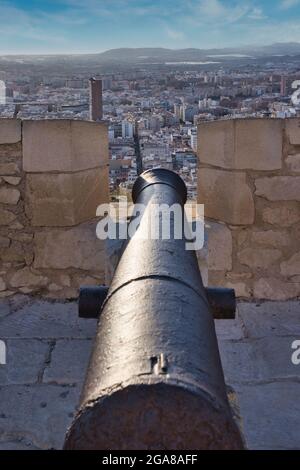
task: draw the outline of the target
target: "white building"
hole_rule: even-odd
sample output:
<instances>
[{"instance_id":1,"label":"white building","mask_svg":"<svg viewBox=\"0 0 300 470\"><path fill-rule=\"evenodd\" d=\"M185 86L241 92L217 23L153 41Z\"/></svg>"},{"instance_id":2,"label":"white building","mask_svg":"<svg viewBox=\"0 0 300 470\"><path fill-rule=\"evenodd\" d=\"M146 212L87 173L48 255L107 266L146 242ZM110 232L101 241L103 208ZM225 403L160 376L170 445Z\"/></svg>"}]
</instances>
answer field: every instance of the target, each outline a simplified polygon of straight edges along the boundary
<instances>
[{"instance_id":1,"label":"white building","mask_svg":"<svg viewBox=\"0 0 300 470\"><path fill-rule=\"evenodd\" d=\"M122 121L122 138L128 138L132 139L134 134L134 126L132 122L128 121Z\"/></svg>"}]
</instances>

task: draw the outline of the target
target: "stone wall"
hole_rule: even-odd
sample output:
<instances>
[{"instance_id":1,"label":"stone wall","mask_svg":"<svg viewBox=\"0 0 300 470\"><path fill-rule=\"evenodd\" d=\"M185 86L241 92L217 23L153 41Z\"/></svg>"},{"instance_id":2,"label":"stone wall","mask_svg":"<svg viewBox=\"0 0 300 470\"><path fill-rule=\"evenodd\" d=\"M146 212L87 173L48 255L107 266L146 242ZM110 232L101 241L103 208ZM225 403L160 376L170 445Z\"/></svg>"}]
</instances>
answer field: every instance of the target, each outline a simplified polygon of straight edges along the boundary
<instances>
[{"instance_id":1,"label":"stone wall","mask_svg":"<svg viewBox=\"0 0 300 470\"><path fill-rule=\"evenodd\" d=\"M205 203L205 214L208 227L208 281L210 285L234 287L239 297L260 299L281 300L297 298L300 294L300 119L279 120L275 119L243 119L241 120L228 120L199 124L198 131L198 203Z\"/></svg>"},{"instance_id":2,"label":"stone wall","mask_svg":"<svg viewBox=\"0 0 300 470\"><path fill-rule=\"evenodd\" d=\"M0 297L7 297L18 292L38 294L54 298L76 298L79 285L101 283L105 282L105 260L103 243L96 238L96 209L98 205L109 201L108 166L108 136L106 124L90 122L65 120L23 121L12 119L0 119Z\"/></svg>"}]
</instances>

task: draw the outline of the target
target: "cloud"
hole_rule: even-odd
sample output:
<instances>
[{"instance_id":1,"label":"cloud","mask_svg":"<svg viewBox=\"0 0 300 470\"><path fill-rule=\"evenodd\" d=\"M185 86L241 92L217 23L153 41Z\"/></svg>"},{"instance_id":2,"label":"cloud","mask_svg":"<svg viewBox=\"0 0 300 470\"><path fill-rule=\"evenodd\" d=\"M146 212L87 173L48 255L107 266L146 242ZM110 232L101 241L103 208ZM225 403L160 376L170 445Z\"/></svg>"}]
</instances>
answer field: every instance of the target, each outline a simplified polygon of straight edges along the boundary
<instances>
[{"instance_id":1,"label":"cloud","mask_svg":"<svg viewBox=\"0 0 300 470\"><path fill-rule=\"evenodd\" d=\"M185 34L181 31L172 29L173 28L168 27L166 28L166 32L168 36L168 37L174 40L181 40L185 38Z\"/></svg>"},{"instance_id":2,"label":"cloud","mask_svg":"<svg viewBox=\"0 0 300 470\"><path fill-rule=\"evenodd\" d=\"M283 10L288 10L300 4L300 0L282 0L280 4L280 9Z\"/></svg>"},{"instance_id":3,"label":"cloud","mask_svg":"<svg viewBox=\"0 0 300 470\"><path fill-rule=\"evenodd\" d=\"M248 14L248 18L255 20L262 20L267 18L263 11L260 7L254 7L252 11Z\"/></svg>"},{"instance_id":4,"label":"cloud","mask_svg":"<svg viewBox=\"0 0 300 470\"><path fill-rule=\"evenodd\" d=\"M226 23L235 23L246 17L255 11L258 12L258 8L253 7L253 4L246 0L230 2L232 3L230 5L224 1L218 0L199 0L195 1L190 1L189 6L189 16L192 22L196 22L199 24L204 24L211 23L216 24L217 21L221 24Z\"/></svg>"}]
</instances>

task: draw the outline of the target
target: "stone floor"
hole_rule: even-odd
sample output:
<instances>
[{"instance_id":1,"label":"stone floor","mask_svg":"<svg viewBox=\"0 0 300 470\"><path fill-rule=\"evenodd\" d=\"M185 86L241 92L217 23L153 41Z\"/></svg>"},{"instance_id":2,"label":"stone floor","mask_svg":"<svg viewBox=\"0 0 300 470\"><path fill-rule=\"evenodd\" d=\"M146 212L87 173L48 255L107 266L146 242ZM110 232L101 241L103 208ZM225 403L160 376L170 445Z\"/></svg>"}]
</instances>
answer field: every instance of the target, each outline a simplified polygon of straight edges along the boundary
<instances>
[{"instance_id":1,"label":"stone floor","mask_svg":"<svg viewBox=\"0 0 300 470\"><path fill-rule=\"evenodd\" d=\"M78 320L76 303L57 303L31 299L25 296L20 296L0 301L0 339L7 344L7 365L0 365L0 449L40 449L61 448L65 432L72 418L79 395L91 347L91 341L95 331L95 322L91 320ZM269 302L261 304L240 302L236 321L217 321L216 325L223 364L227 383L237 392L248 447L252 449L300 449L300 367L292 364L292 343L300 338L300 302Z\"/></svg>"}]
</instances>

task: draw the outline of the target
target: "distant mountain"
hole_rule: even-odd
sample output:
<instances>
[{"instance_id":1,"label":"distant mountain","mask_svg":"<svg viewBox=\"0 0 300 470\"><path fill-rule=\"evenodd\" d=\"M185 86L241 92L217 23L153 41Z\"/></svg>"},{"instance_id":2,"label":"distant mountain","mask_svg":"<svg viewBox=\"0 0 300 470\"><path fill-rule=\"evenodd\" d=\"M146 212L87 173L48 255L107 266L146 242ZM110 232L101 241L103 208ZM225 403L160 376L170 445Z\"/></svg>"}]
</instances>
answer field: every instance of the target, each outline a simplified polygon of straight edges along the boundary
<instances>
[{"instance_id":1,"label":"distant mountain","mask_svg":"<svg viewBox=\"0 0 300 470\"><path fill-rule=\"evenodd\" d=\"M97 54L72 54L50 55L0 55L0 63L3 70L12 65L21 69L31 64L38 70L50 68L57 72L69 70L74 70L80 72L86 70L87 66L92 73L98 73L105 69L114 70L118 70L120 67L124 69L128 67L144 66L153 64L162 65L166 63L187 63L192 65L199 63L211 63L214 68L214 63L233 64L253 62L253 58L258 62L262 62L267 58L279 63L283 60L281 56L286 56L293 57L295 61L300 60L300 43L290 42L292 43L279 43L266 46L246 46L233 48L207 49L192 48L180 49L154 48L125 48L113 49Z\"/></svg>"},{"instance_id":2,"label":"distant mountain","mask_svg":"<svg viewBox=\"0 0 300 470\"><path fill-rule=\"evenodd\" d=\"M125 48L113 49L97 54L100 61L140 62L157 62L196 61L211 60L215 57L222 59L230 58L234 57L239 58L250 56L251 57L274 56L283 55L296 55L300 54L300 43L279 43L273 45L257 47L258 46L246 46L237 48L207 49L200 49L194 48L180 49L152 48Z\"/></svg>"}]
</instances>

